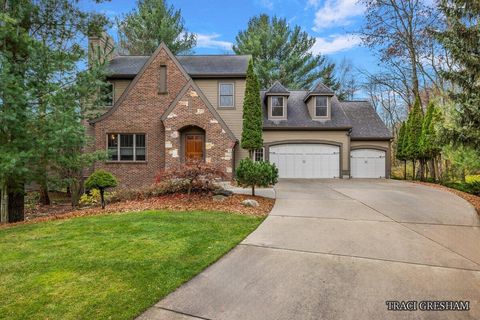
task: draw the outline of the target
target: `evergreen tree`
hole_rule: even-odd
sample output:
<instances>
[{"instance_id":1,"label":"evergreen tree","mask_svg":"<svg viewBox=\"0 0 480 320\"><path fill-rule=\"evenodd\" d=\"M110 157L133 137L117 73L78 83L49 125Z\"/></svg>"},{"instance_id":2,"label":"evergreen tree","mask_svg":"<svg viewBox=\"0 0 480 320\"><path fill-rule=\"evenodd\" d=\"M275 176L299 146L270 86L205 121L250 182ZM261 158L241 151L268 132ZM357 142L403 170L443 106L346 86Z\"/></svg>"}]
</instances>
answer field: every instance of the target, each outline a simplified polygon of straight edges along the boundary
<instances>
[{"instance_id":1,"label":"evergreen tree","mask_svg":"<svg viewBox=\"0 0 480 320\"><path fill-rule=\"evenodd\" d=\"M251 151L257 149L262 148L263 144L262 131L263 123L262 106L260 96L258 79L254 71L253 60L250 58L247 71L245 95L243 106L243 126L241 142L241 146L243 149L247 149Z\"/></svg>"},{"instance_id":2,"label":"evergreen tree","mask_svg":"<svg viewBox=\"0 0 480 320\"><path fill-rule=\"evenodd\" d=\"M83 70L79 68L86 59L86 52L79 44L81 36L101 30L106 21L104 16L83 12L75 0L58 0L54 2L47 0L11 0L3 2L2 22L0 26L0 70L0 117L2 125L0 132L0 180L2 187L2 221L8 208L5 204L5 200L19 208L10 212L9 222L23 220L23 190L25 184L34 181L39 183L46 203L48 203L48 185L51 180L50 175L57 173L70 159L80 158L86 142L83 124L84 106L81 101L87 96L94 96L99 84L97 68Z\"/></svg>"},{"instance_id":3,"label":"evergreen tree","mask_svg":"<svg viewBox=\"0 0 480 320\"><path fill-rule=\"evenodd\" d=\"M406 162L407 158L405 152L405 147L406 127L406 123L407 122L403 121L400 127L399 132L397 137L396 152L396 158L399 160L404 162L404 179L406 179Z\"/></svg>"},{"instance_id":4,"label":"evergreen tree","mask_svg":"<svg viewBox=\"0 0 480 320\"><path fill-rule=\"evenodd\" d=\"M421 156L430 160L435 154L438 149L437 145L438 145L436 136L435 123L435 106L431 101L427 108L424 119L423 118L421 138L419 143Z\"/></svg>"},{"instance_id":5,"label":"evergreen tree","mask_svg":"<svg viewBox=\"0 0 480 320\"><path fill-rule=\"evenodd\" d=\"M316 40L298 26L290 26L285 19L273 17L263 14L249 19L247 30L239 31L233 49L236 54L247 54L252 55L256 71L261 88L268 88L277 80L286 87L294 89L299 88L309 89L314 83L320 79L331 87L336 87L337 83L333 76L334 64L328 62L324 56L311 54L311 50Z\"/></svg>"},{"instance_id":6,"label":"evergreen tree","mask_svg":"<svg viewBox=\"0 0 480 320\"><path fill-rule=\"evenodd\" d=\"M192 33L187 32L180 10L175 10L173 6L168 6L165 0L139 0L137 3L137 9L129 13L121 19L117 19L118 32L119 36L119 44L122 49L133 55L151 55L157 48L161 42L165 43L173 54L185 53L189 53L196 44L196 35Z\"/></svg>"},{"instance_id":7,"label":"evergreen tree","mask_svg":"<svg viewBox=\"0 0 480 320\"><path fill-rule=\"evenodd\" d=\"M447 29L433 33L452 58L455 67L442 72L442 76L454 85L450 92L450 96L457 106L452 110L455 126L447 131L447 136L455 142L466 144L480 151L480 2L476 0L440 0L439 7L446 19Z\"/></svg>"},{"instance_id":8,"label":"evergreen tree","mask_svg":"<svg viewBox=\"0 0 480 320\"><path fill-rule=\"evenodd\" d=\"M412 161L413 169L413 177L415 180L415 173L416 175L415 167L416 161L421 157L420 142L421 135L422 131L423 117L419 99L418 97L415 101L414 105L409 114L407 122L407 132L405 140L405 144L404 148L406 157Z\"/></svg>"}]
</instances>

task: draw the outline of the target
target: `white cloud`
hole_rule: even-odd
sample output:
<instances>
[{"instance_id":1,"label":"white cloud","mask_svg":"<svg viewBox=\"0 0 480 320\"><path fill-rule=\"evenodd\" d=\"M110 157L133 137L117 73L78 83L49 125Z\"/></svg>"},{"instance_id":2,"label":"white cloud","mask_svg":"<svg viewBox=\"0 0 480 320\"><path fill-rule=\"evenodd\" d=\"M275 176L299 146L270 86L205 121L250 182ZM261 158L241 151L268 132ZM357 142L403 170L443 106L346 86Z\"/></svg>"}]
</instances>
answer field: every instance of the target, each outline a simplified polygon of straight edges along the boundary
<instances>
[{"instance_id":1,"label":"white cloud","mask_svg":"<svg viewBox=\"0 0 480 320\"><path fill-rule=\"evenodd\" d=\"M272 10L274 6L274 4L273 0L258 0L259 4L264 7L270 10Z\"/></svg>"},{"instance_id":2,"label":"white cloud","mask_svg":"<svg viewBox=\"0 0 480 320\"><path fill-rule=\"evenodd\" d=\"M362 5L358 3L358 0L326 0L323 5L316 11L313 30L318 31L322 29L339 26L344 26L350 24L352 19L353 18L362 14L365 9ZM309 0L308 4L313 6L318 7L318 0Z\"/></svg>"},{"instance_id":3,"label":"white cloud","mask_svg":"<svg viewBox=\"0 0 480 320\"><path fill-rule=\"evenodd\" d=\"M213 34L197 34L197 43L196 47L201 48L213 48L227 50L231 51L232 49L233 44L231 42L225 41L217 40L220 36L221 35L215 33Z\"/></svg>"},{"instance_id":4,"label":"white cloud","mask_svg":"<svg viewBox=\"0 0 480 320\"><path fill-rule=\"evenodd\" d=\"M316 41L314 45L311 50L312 53L317 54L331 54L347 50L357 46L361 43L361 38L357 35L350 35L330 35L329 37L325 38L320 37L316 37Z\"/></svg>"}]
</instances>

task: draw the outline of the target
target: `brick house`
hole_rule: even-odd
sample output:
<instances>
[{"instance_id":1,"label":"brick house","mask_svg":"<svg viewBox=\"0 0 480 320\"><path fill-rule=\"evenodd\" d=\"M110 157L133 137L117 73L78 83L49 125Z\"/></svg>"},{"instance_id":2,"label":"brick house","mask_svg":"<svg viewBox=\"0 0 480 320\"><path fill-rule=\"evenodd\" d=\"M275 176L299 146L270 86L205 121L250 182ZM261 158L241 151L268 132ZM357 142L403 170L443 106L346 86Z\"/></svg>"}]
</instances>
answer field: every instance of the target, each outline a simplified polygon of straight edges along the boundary
<instances>
[{"instance_id":1,"label":"brick house","mask_svg":"<svg viewBox=\"0 0 480 320\"><path fill-rule=\"evenodd\" d=\"M190 159L201 160L220 167L230 179L240 160L248 156L248 152L240 148L244 91L247 66L250 56L230 55L208 55L174 56L165 45L161 44L151 56L118 56L111 54L101 57L107 60L112 93L111 104L102 115L90 121L87 130L94 138L94 149L109 151L109 160L95 163L95 168L103 168L117 176L122 187L137 187L151 184L159 171L163 168L173 167ZM320 83L311 90L288 90L277 81L272 87L261 92L264 112L264 148L255 151L254 159L274 162L279 168L281 178L316 178L389 177L390 134L371 106L365 101L347 102L339 101L331 90ZM90 38L90 48L114 47L110 37Z\"/></svg>"}]
</instances>

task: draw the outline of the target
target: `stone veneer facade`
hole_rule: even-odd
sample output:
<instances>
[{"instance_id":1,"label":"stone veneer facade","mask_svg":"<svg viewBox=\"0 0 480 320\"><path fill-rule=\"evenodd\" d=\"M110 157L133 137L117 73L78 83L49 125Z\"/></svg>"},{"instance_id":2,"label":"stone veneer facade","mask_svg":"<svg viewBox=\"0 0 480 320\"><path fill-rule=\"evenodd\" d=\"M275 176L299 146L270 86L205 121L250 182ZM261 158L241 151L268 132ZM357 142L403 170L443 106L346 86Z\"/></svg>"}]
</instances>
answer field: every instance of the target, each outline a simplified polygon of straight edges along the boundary
<instances>
[{"instance_id":1,"label":"stone veneer facade","mask_svg":"<svg viewBox=\"0 0 480 320\"><path fill-rule=\"evenodd\" d=\"M95 120L91 121L89 130L94 136L96 150L107 150L107 134L117 133L124 134L130 133L145 134L146 138L146 161L100 161L95 164L95 169L104 169L113 173L118 179L121 187L138 187L152 184L156 176L161 169L179 164L181 160L180 147L180 135L179 130L187 126L196 126L202 128L205 132L205 162L214 164L223 170L228 178L232 177L233 163L232 155L236 140L232 133L206 99L203 94L186 73L165 45L161 45L145 64L142 69L120 98L110 110ZM167 65L167 94L158 93L159 71L161 65Z\"/></svg>"}]
</instances>

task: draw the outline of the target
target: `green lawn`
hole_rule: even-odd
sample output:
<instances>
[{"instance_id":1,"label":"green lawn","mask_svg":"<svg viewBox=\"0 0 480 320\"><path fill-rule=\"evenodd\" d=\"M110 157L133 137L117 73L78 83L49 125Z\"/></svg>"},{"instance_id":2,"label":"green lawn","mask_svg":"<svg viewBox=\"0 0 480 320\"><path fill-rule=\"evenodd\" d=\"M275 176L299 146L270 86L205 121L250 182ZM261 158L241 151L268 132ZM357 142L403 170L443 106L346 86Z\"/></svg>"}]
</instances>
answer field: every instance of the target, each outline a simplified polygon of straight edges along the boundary
<instances>
[{"instance_id":1,"label":"green lawn","mask_svg":"<svg viewBox=\"0 0 480 320\"><path fill-rule=\"evenodd\" d=\"M0 230L0 319L131 319L201 271L232 248L257 227L263 218L235 214L212 212L198 212L180 213L160 211L143 212L85 217L18 226Z\"/></svg>"}]
</instances>

